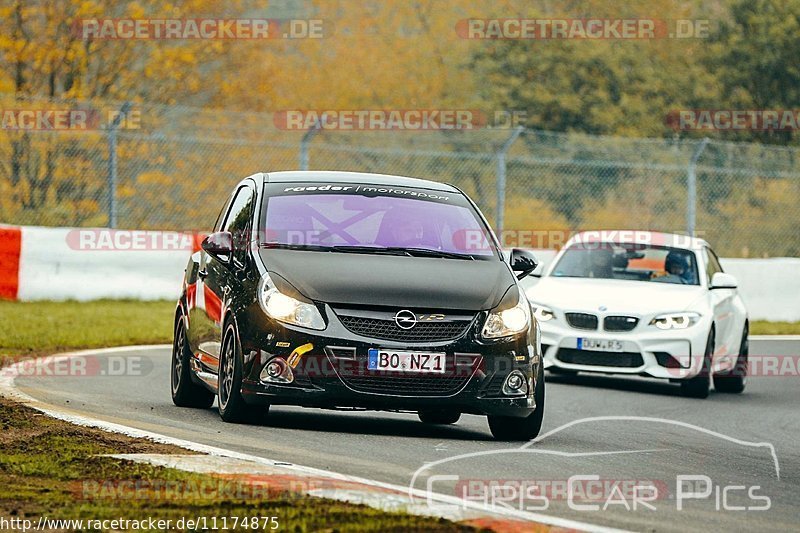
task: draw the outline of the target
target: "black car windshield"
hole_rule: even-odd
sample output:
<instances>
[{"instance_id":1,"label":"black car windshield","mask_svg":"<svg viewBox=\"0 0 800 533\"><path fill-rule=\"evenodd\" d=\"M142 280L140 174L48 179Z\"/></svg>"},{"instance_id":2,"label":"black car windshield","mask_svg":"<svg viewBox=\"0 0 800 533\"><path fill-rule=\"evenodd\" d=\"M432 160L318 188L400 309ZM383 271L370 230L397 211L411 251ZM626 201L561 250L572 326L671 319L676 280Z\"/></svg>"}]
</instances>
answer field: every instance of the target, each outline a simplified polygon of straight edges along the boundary
<instances>
[{"instance_id":1,"label":"black car windshield","mask_svg":"<svg viewBox=\"0 0 800 533\"><path fill-rule=\"evenodd\" d=\"M635 244L621 244L605 242L573 244L566 250L549 275L556 277L600 278L605 279L630 280L690 285L699 285L698 271L694 253L690 250L670 247Z\"/></svg>"},{"instance_id":2,"label":"black car windshield","mask_svg":"<svg viewBox=\"0 0 800 533\"><path fill-rule=\"evenodd\" d=\"M265 208L262 214L262 231L260 238L262 247L301 249L317 251L380 253L452 258L487 259L498 257L488 237L488 230L466 198L461 193L421 189L353 184L295 183L272 183L265 186Z\"/></svg>"}]
</instances>

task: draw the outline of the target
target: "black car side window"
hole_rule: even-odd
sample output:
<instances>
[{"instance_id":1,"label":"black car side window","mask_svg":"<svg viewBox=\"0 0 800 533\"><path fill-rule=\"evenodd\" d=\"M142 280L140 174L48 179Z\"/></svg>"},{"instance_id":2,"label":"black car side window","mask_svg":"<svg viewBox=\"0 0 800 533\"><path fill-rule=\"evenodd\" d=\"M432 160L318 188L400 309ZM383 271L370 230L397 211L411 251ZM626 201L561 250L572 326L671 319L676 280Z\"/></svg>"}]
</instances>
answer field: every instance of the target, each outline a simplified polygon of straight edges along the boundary
<instances>
[{"instance_id":1,"label":"black car side window","mask_svg":"<svg viewBox=\"0 0 800 533\"><path fill-rule=\"evenodd\" d=\"M249 187L243 186L236 193L225 221L221 230L230 232L233 236L234 248L234 259L237 263L242 264L246 253L249 240L250 221L255 201L255 195L253 190Z\"/></svg>"},{"instance_id":2,"label":"black car side window","mask_svg":"<svg viewBox=\"0 0 800 533\"><path fill-rule=\"evenodd\" d=\"M216 219L213 226L213 231L215 232L222 231L222 225L228 212L232 199L233 195L231 195L225 202Z\"/></svg>"}]
</instances>

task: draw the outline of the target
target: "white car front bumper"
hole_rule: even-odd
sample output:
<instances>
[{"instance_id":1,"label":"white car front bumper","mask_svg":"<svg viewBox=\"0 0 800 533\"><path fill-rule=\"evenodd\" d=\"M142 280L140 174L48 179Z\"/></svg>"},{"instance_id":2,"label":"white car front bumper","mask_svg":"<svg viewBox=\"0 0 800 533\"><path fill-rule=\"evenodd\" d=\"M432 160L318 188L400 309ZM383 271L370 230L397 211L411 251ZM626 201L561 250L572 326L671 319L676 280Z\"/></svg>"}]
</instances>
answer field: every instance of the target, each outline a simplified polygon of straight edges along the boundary
<instances>
[{"instance_id":1,"label":"white car front bumper","mask_svg":"<svg viewBox=\"0 0 800 533\"><path fill-rule=\"evenodd\" d=\"M604 373L646 375L657 378L680 379L690 378L698 374L701 368L708 334L708 325L704 320L684 330L662 330L641 322L630 332L609 332L602 329L590 330L578 329L562 322L563 318L540 323L542 348L545 368L555 367L569 370ZM621 341L623 352L609 352L580 349L578 339L607 340Z\"/></svg>"}]
</instances>

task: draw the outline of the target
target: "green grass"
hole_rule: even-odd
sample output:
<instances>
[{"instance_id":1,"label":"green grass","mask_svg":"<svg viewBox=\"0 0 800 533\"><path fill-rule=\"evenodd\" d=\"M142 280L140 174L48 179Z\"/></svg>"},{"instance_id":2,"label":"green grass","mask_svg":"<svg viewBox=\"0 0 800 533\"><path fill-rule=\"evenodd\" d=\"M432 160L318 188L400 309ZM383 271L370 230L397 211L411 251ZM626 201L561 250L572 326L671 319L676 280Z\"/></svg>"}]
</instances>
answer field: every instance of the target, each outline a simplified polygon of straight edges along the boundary
<instances>
[{"instance_id":1,"label":"green grass","mask_svg":"<svg viewBox=\"0 0 800 533\"><path fill-rule=\"evenodd\" d=\"M223 479L99 456L114 453L182 453L177 448L76 426L44 416L31 409L0 399L0 508L0 517L31 518L35 524L40 515L54 519L88 519L95 520L125 518L139 520L149 517L176 521L183 517L252 517L277 516L280 527L277 531L474 531L469 527L444 520L380 511L368 507L288 493L261 478L256 486L241 480ZM239 527L239 531L253 530Z\"/></svg>"},{"instance_id":2,"label":"green grass","mask_svg":"<svg viewBox=\"0 0 800 533\"><path fill-rule=\"evenodd\" d=\"M175 303L170 301L143 302L128 300L102 300L82 303L74 302L12 302L0 300L0 355L20 355L45 354L75 349L116 346L135 344L168 343L172 341L171 327ZM800 334L800 322L780 322L752 321L751 334Z\"/></svg>"},{"instance_id":3,"label":"green grass","mask_svg":"<svg viewBox=\"0 0 800 533\"><path fill-rule=\"evenodd\" d=\"M474 531L471 527L443 520L381 511L369 507L289 493L279 488L269 490L231 489L231 480L220 484L217 478L166 468L148 466L99 456L114 453L188 453L184 450L147 441L76 426L44 415L0 397L0 516L17 518L47 516L54 519L142 519L148 517L176 520L183 517L277 516L281 531ZM82 302L0 302L0 363L17 357L32 356L85 348L171 342L174 302L104 301ZM164 497L164 491L146 491L133 497L113 493L120 481L187 487L178 497ZM82 496L83 487L94 482L107 489L87 498ZM192 490L192 487L217 487L220 491ZM253 529L239 527L240 532Z\"/></svg>"},{"instance_id":4,"label":"green grass","mask_svg":"<svg viewBox=\"0 0 800 533\"><path fill-rule=\"evenodd\" d=\"M796 335L800 334L800 322L780 322L758 321L753 321L750 325L750 334L755 335Z\"/></svg>"},{"instance_id":5,"label":"green grass","mask_svg":"<svg viewBox=\"0 0 800 533\"><path fill-rule=\"evenodd\" d=\"M103 300L80 303L72 301L62 302L13 302L0 300L0 354L11 355L25 355L51 353L67 350L137 344L170 343L172 339L172 324L175 302L167 301L144 302L125 300Z\"/></svg>"}]
</instances>

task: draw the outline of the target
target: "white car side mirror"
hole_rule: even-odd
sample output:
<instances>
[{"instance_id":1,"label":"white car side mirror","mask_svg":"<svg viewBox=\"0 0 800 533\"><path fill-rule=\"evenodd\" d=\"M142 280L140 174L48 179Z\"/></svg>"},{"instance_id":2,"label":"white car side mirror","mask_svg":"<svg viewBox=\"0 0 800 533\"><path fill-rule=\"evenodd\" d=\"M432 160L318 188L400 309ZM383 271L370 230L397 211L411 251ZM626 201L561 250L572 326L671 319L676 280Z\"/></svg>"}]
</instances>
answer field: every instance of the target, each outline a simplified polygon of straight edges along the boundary
<instances>
[{"instance_id":1,"label":"white car side mirror","mask_svg":"<svg viewBox=\"0 0 800 533\"><path fill-rule=\"evenodd\" d=\"M718 272L713 275L711 280L710 289L733 289L737 288L737 280L733 275L722 272Z\"/></svg>"}]
</instances>

